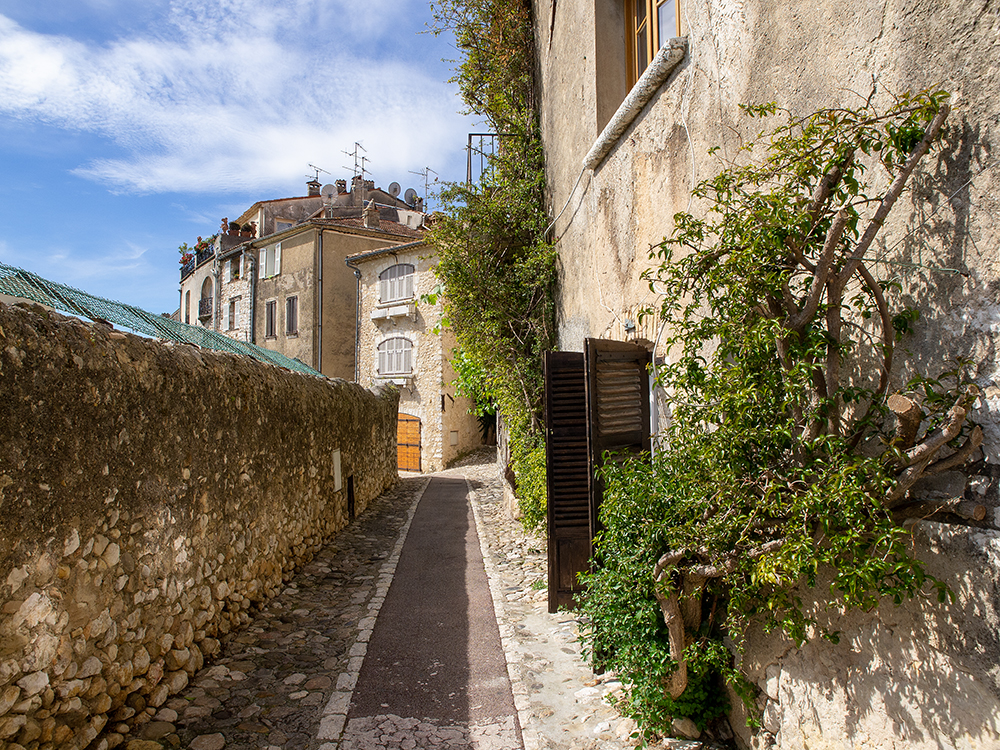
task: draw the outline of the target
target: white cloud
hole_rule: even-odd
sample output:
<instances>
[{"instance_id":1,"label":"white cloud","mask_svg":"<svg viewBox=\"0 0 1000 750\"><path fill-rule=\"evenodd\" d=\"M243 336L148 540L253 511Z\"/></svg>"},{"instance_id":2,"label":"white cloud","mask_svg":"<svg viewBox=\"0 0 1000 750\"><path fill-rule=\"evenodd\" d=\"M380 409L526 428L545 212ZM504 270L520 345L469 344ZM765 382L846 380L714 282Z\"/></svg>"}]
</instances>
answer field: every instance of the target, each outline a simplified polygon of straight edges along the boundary
<instances>
[{"instance_id":1,"label":"white cloud","mask_svg":"<svg viewBox=\"0 0 1000 750\"><path fill-rule=\"evenodd\" d=\"M155 32L102 45L33 32L0 14L0 115L96 133L110 138L126 152L122 157L91 160L75 171L120 191L207 191L238 188L252 190L301 181L309 161L337 173L347 160L340 151L362 139L376 171L390 181L426 164L436 168L461 150L467 122L454 114L460 105L449 86L401 61L375 59L362 49L393 24L388 0L368 4L296 0L268 3L255 0L174 0L166 23Z\"/></svg>"}]
</instances>

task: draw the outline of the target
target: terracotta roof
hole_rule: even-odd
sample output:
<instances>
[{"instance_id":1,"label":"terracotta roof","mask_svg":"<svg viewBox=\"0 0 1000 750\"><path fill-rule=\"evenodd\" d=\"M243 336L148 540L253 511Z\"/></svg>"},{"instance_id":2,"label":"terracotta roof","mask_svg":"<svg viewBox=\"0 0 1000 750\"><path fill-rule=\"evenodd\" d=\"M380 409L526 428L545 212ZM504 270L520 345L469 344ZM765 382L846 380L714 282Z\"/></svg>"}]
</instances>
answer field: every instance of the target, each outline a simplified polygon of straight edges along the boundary
<instances>
[{"instance_id":1,"label":"terracotta roof","mask_svg":"<svg viewBox=\"0 0 1000 750\"><path fill-rule=\"evenodd\" d=\"M311 219L310 222L324 226L341 226L347 228L359 229L390 234L403 237L421 238L424 233L397 222L389 220L381 219L377 230L366 227L363 218L334 218L332 219Z\"/></svg>"},{"instance_id":2,"label":"terracotta roof","mask_svg":"<svg viewBox=\"0 0 1000 750\"><path fill-rule=\"evenodd\" d=\"M426 245L424 240L406 243L400 245L388 246L374 250L362 252L347 256L346 261L349 263L353 261L362 261L385 254L397 253L401 251L411 250Z\"/></svg>"}]
</instances>

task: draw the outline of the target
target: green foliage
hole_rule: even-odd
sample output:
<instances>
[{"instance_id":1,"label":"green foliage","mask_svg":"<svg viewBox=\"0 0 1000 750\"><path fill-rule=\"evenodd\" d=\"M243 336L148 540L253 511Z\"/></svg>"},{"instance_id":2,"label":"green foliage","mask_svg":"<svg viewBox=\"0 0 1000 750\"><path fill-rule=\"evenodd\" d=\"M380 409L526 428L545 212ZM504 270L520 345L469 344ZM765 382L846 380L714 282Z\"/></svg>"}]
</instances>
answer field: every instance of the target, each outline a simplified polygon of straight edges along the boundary
<instances>
[{"instance_id":1,"label":"green foliage","mask_svg":"<svg viewBox=\"0 0 1000 750\"><path fill-rule=\"evenodd\" d=\"M886 597L898 603L931 587L943 601L947 592L909 553L908 537L892 516L903 500L894 499L924 466L909 458L931 443L926 432L963 419L968 396L956 371L948 381L920 379L924 443L899 446L888 431L886 402L895 341L909 332L918 315L908 310L893 312L887 294L895 284L876 279L865 258L875 235L915 165L937 137L946 112L946 94L926 92L899 97L890 109L826 110L788 122L745 148L748 158L700 184L694 191L708 209L706 215L676 214L674 234L651 253L655 266L646 276L663 303L651 312L668 322L668 356L658 375L667 395L670 416L654 460L608 461L595 573L587 577L588 652L620 673L628 687L624 707L647 732L667 730L671 717L688 715L702 726L725 710L724 680L752 706L752 688L734 667L726 642L738 648L751 618L782 631L799 646L815 634L837 639L819 625L819 611L803 606L800 586L824 586L814 595L829 607L870 609ZM891 186L878 193L866 172L881 163ZM686 689L676 698L666 688L683 665L687 671ZM671 638L668 623L684 616L683 643ZM775 116L775 106L746 107L751 116Z\"/></svg>"},{"instance_id":2,"label":"green foliage","mask_svg":"<svg viewBox=\"0 0 1000 750\"><path fill-rule=\"evenodd\" d=\"M497 152L477 184L451 183L440 192L443 215L435 222L428 239L438 255L437 274L443 285L445 317L455 332L462 353L458 361L459 383L474 392L477 403L495 406L509 432L511 455L524 522L532 527L545 521L545 491L544 445L540 422L543 389L542 354L554 345L554 315L555 251L544 239L545 228L543 155L533 97L533 54L530 4L522 2L512 4L494 0L445 0L432 4L437 32L452 30L462 55L453 80L458 83L469 111L484 117L500 140Z\"/></svg>"}]
</instances>

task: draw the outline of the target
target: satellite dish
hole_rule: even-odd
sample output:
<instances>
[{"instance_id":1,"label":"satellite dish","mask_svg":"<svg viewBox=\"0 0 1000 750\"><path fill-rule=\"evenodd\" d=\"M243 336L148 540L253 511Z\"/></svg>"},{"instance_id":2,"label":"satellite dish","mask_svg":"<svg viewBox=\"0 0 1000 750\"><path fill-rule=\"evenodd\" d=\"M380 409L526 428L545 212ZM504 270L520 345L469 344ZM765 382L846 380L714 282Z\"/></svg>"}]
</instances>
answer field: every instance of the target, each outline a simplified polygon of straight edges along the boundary
<instances>
[{"instance_id":1,"label":"satellite dish","mask_svg":"<svg viewBox=\"0 0 1000 750\"><path fill-rule=\"evenodd\" d=\"M392 182L388 188L388 193L394 198L398 196L401 190L401 187L398 182Z\"/></svg>"},{"instance_id":2,"label":"satellite dish","mask_svg":"<svg viewBox=\"0 0 1000 750\"><path fill-rule=\"evenodd\" d=\"M418 196L417 192L412 188L408 188L404 195L404 199L406 203L410 205L415 205Z\"/></svg>"},{"instance_id":3,"label":"satellite dish","mask_svg":"<svg viewBox=\"0 0 1000 750\"><path fill-rule=\"evenodd\" d=\"M331 198L337 194L337 189L335 185L331 184L327 184L321 187L321 195L325 198Z\"/></svg>"}]
</instances>

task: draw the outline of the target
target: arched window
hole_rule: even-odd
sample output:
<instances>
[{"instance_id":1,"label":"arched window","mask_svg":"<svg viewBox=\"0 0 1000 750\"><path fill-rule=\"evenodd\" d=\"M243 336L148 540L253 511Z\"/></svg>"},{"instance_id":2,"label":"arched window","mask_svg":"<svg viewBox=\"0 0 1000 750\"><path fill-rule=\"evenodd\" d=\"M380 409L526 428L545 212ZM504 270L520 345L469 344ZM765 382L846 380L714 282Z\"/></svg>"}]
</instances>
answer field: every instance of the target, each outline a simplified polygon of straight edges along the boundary
<instances>
[{"instance_id":1,"label":"arched window","mask_svg":"<svg viewBox=\"0 0 1000 750\"><path fill-rule=\"evenodd\" d=\"M414 265L404 263L392 266L384 270L379 276L379 301L383 303L412 299L414 295Z\"/></svg>"},{"instance_id":2,"label":"arched window","mask_svg":"<svg viewBox=\"0 0 1000 750\"><path fill-rule=\"evenodd\" d=\"M378 374L383 375L403 375L412 373L412 344L408 339L401 337L395 337L386 340L378 345Z\"/></svg>"},{"instance_id":3,"label":"arched window","mask_svg":"<svg viewBox=\"0 0 1000 750\"><path fill-rule=\"evenodd\" d=\"M213 314L213 284L210 276L205 278L202 286L201 295L199 302L199 319L204 320L210 319Z\"/></svg>"}]
</instances>

